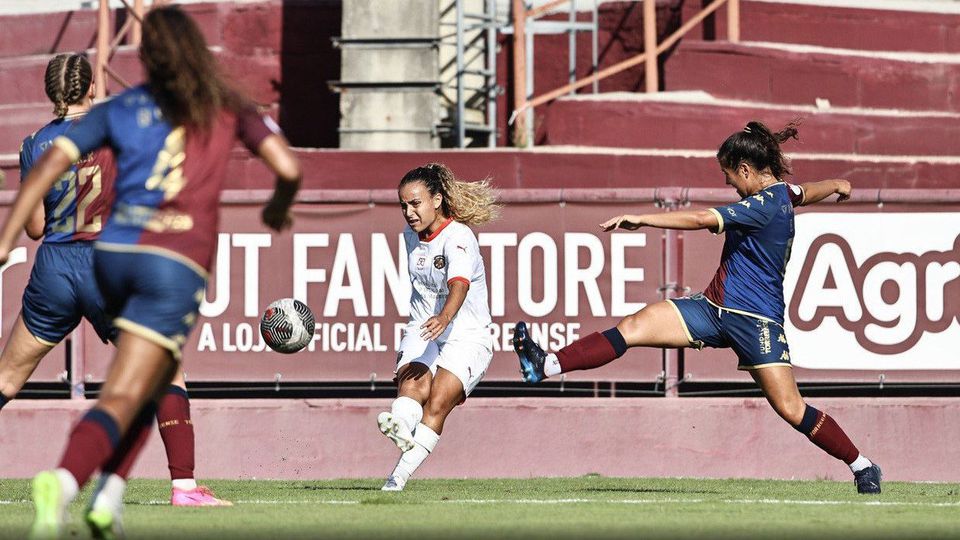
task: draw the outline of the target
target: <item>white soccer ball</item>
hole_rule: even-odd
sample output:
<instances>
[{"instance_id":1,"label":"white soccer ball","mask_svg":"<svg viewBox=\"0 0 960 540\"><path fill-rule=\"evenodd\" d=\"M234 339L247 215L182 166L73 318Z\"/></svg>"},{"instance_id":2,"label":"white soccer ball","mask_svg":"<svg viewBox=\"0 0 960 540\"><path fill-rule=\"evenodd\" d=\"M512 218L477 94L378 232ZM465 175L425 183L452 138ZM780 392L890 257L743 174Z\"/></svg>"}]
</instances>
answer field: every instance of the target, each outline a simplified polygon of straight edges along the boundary
<instances>
[{"instance_id":1,"label":"white soccer ball","mask_svg":"<svg viewBox=\"0 0 960 540\"><path fill-rule=\"evenodd\" d=\"M310 342L314 335L315 329L315 316L307 305L297 300L290 298L283 298L275 301L268 305L260 320L260 332L267 345L276 352L288 354L300 351Z\"/></svg>"}]
</instances>

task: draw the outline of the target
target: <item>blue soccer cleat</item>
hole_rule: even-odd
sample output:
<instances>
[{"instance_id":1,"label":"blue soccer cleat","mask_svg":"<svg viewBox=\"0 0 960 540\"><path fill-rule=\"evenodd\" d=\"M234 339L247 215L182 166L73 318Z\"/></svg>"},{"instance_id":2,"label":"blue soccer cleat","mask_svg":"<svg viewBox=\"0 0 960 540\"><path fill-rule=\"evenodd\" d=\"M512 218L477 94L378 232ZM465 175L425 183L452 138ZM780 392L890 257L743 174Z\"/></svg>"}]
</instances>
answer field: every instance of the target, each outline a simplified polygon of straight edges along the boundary
<instances>
[{"instance_id":1,"label":"blue soccer cleat","mask_svg":"<svg viewBox=\"0 0 960 540\"><path fill-rule=\"evenodd\" d=\"M854 480L859 494L881 494L881 488L882 471L875 463L869 467L861 470L854 473Z\"/></svg>"},{"instance_id":2,"label":"blue soccer cleat","mask_svg":"<svg viewBox=\"0 0 960 540\"><path fill-rule=\"evenodd\" d=\"M525 382L531 384L539 383L545 379L544 367L547 354L530 338L526 323L522 321L517 323L512 341L514 349L518 356L521 368L521 373Z\"/></svg>"}]
</instances>

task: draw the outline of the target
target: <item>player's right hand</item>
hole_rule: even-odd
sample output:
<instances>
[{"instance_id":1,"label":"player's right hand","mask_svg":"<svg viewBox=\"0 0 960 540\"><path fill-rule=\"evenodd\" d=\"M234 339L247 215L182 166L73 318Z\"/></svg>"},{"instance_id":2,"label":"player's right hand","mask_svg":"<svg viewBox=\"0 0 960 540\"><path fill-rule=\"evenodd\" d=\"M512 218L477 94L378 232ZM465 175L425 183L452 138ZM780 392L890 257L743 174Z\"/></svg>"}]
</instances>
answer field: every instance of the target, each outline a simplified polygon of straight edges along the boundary
<instances>
[{"instance_id":1,"label":"player's right hand","mask_svg":"<svg viewBox=\"0 0 960 540\"><path fill-rule=\"evenodd\" d=\"M849 181L845 180L837 180L836 193L839 195L836 202L841 202L845 201L849 199L852 191L852 187Z\"/></svg>"},{"instance_id":2,"label":"player's right hand","mask_svg":"<svg viewBox=\"0 0 960 540\"><path fill-rule=\"evenodd\" d=\"M600 228L604 231L610 231L619 228L627 230L636 230L641 227L641 224L638 216L632 215L620 215L600 224Z\"/></svg>"}]
</instances>

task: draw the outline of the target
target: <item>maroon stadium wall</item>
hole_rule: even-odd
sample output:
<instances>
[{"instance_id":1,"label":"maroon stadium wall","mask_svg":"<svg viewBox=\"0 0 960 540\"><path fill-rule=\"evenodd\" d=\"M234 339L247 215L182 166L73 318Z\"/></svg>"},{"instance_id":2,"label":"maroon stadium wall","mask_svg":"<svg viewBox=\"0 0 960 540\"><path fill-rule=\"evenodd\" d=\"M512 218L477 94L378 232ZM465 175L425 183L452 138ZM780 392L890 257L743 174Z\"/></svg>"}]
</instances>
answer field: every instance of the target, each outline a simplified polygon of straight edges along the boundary
<instances>
[{"instance_id":1,"label":"maroon stadium wall","mask_svg":"<svg viewBox=\"0 0 960 540\"><path fill-rule=\"evenodd\" d=\"M850 471L843 463L826 455L776 416L763 399L699 398L660 399L470 398L447 422L440 445L416 476L421 477L501 477L574 476L595 473L612 476L756 477L761 478L851 480ZM376 414L389 408L390 400L192 400L192 418L197 430L197 478L277 478L306 480L329 478L383 478L396 463L397 450L376 428ZM952 467L960 434L960 399L886 399L836 398L809 400L839 422L862 452L883 467L885 480L960 482L960 468ZM0 477L28 477L57 463L70 427L90 402L21 400L7 405L0 417L4 435L0 440ZM166 459L160 438L154 435L132 474L157 478L167 477Z\"/></svg>"}]
</instances>

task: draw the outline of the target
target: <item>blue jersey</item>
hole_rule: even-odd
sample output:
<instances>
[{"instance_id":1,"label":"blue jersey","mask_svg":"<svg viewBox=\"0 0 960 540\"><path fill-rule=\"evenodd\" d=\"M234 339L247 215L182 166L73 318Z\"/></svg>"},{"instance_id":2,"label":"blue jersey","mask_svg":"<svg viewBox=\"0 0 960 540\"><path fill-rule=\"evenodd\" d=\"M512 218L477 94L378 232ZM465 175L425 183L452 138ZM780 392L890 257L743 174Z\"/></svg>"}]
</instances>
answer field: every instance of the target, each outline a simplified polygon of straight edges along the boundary
<instances>
[{"instance_id":1,"label":"blue jersey","mask_svg":"<svg viewBox=\"0 0 960 540\"><path fill-rule=\"evenodd\" d=\"M113 149L117 163L116 197L109 221L98 243L98 249L156 253L182 262L204 275L209 270L216 243L220 201L219 196L231 150L238 139L254 152L266 136L274 132L272 125L252 107L239 112L224 110L217 115L208 131L200 132L170 124L163 116L148 88L143 85L128 89L108 102L95 106L74 129L55 140L54 144L73 157L107 146Z\"/></svg>"},{"instance_id":2,"label":"blue jersey","mask_svg":"<svg viewBox=\"0 0 960 540\"><path fill-rule=\"evenodd\" d=\"M780 182L767 187L733 204L712 209L719 219L718 233L726 233L720 266L704 294L709 301L717 306L783 324L784 316L783 279L794 235L794 207L802 203L803 193L799 187Z\"/></svg>"},{"instance_id":3,"label":"blue jersey","mask_svg":"<svg viewBox=\"0 0 960 540\"><path fill-rule=\"evenodd\" d=\"M109 213L115 169L112 153L107 149L81 156L62 176L58 178L44 198L45 221L43 241L47 243L59 243L94 240L98 237ZM20 167L21 181L26 178L33 165L50 146L57 137L65 135L75 126L74 117L55 120L23 140L20 151Z\"/></svg>"}]
</instances>

